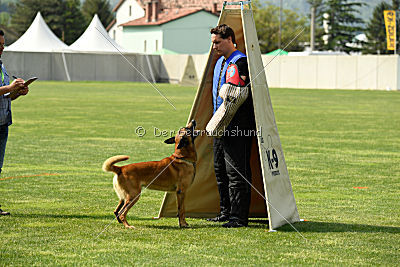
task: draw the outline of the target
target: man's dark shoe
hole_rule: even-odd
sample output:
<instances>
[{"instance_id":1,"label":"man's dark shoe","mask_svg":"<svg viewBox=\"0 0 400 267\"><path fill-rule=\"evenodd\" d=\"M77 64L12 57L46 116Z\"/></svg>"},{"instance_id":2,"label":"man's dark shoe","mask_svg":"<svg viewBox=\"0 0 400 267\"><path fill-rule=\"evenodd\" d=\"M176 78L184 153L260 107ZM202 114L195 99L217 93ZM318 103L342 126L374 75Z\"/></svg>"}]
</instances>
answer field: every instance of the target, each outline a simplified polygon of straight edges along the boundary
<instances>
[{"instance_id":1,"label":"man's dark shoe","mask_svg":"<svg viewBox=\"0 0 400 267\"><path fill-rule=\"evenodd\" d=\"M1 209L0 210L0 215L10 215L10 213L8 212L6 212Z\"/></svg>"},{"instance_id":2,"label":"man's dark shoe","mask_svg":"<svg viewBox=\"0 0 400 267\"><path fill-rule=\"evenodd\" d=\"M234 228L247 227L247 225L245 225L237 221L230 221L222 225L222 227L227 228Z\"/></svg>"},{"instance_id":3,"label":"man's dark shoe","mask_svg":"<svg viewBox=\"0 0 400 267\"><path fill-rule=\"evenodd\" d=\"M224 222L229 221L229 216L225 215L220 215L216 216L217 217L207 219L207 221L216 222Z\"/></svg>"}]
</instances>

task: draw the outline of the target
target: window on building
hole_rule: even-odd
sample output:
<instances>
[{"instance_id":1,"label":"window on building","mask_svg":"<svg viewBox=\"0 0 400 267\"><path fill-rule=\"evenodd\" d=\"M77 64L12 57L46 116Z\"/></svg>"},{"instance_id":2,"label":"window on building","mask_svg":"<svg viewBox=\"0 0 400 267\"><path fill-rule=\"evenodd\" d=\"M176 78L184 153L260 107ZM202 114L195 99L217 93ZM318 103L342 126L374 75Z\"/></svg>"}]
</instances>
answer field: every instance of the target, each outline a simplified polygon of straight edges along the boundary
<instances>
[{"instance_id":1,"label":"window on building","mask_svg":"<svg viewBox=\"0 0 400 267\"><path fill-rule=\"evenodd\" d=\"M147 42L145 39L144 44L144 53L146 53L147 47Z\"/></svg>"},{"instance_id":2,"label":"window on building","mask_svg":"<svg viewBox=\"0 0 400 267\"><path fill-rule=\"evenodd\" d=\"M132 14L132 6L129 6L129 16L133 15Z\"/></svg>"}]
</instances>

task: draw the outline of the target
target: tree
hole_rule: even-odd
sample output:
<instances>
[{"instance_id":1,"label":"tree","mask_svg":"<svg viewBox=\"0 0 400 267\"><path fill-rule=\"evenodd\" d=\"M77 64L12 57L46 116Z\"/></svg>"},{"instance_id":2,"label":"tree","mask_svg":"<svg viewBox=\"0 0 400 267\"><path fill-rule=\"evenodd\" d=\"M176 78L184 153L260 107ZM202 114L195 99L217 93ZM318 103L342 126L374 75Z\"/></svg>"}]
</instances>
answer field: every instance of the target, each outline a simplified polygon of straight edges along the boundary
<instances>
[{"instance_id":1,"label":"tree","mask_svg":"<svg viewBox=\"0 0 400 267\"><path fill-rule=\"evenodd\" d=\"M254 18L259 39L261 53L265 53L270 52L278 48L279 28L279 7L268 3L264 5L257 1L253 2L254 14ZM300 30L304 28L308 29L307 21L306 17L299 16L297 13L283 8L282 29L282 48L292 40ZM305 30L286 50L296 51L303 50L304 46L304 42L308 42L308 36Z\"/></svg>"},{"instance_id":2,"label":"tree","mask_svg":"<svg viewBox=\"0 0 400 267\"><path fill-rule=\"evenodd\" d=\"M12 3L8 3L0 0L0 29L4 31L6 35L5 42L7 46L14 42L14 41L18 39L18 35L17 34L10 26L11 16L10 14L13 10L13 5Z\"/></svg>"},{"instance_id":3,"label":"tree","mask_svg":"<svg viewBox=\"0 0 400 267\"><path fill-rule=\"evenodd\" d=\"M5 26L9 25L10 17L9 13L7 12L0 12L0 25L7 25Z\"/></svg>"},{"instance_id":4,"label":"tree","mask_svg":"<svg viewBox=\"0 0 400 267\"><path fill-rule=\"evenodd\" d=\"M392 0L392 8L397 11L399 10L400 6L400 0Z\"/></svg>"},{"instance_id":5,"label":"tree","mask_svg":"<svg viewBox=\"0 0 400 267\"><path fill-rule=\"evenodd\" d=\"M87 22L89 23L92 19L95 14L97 14L104 27L107 27L112 20L114 19L109 2L108 0L86 0L83 5L82 8L82 12Z\"/></svg>"},{"instance_id":6,"label":"tree","mask_svg":"<svg viewBox=\"0 0 400 267\"><path fill-rule=\"evenodd\" d=\"M62 1L56 0L21 0L15 4L15 12L12 14L11 23L12 26L19 35L21 35L25 32L32 22L38 12L40 11L46 22L55 34L59 37L61 37L63 28L63 22L62 15L64 11L63 8Z\"/></svg>"},{"instance_id":7,"label":"tree","mask_svg":"<svg viewBox=\"0 0 400 267\"><path fill-rule=\"evenodd\" d=\"M11 27L17 32L19 36L25 32L30 25L37 14L40 11L45 21L55 35L68 44L69 44L76 40L86 27L87 23L83 18L80 8L80 4L79 0L20 0L16 5L14 10L15 10L11 18Z\"/></svg>"},{"instance_id":8,"label":"tree","mask_svg":"<svg viewBox=\"0 0 400 267\"><path fill-rule=\"evenodd\" d=\"M385 28L384 15L383 11L392 9L392 7L386 2L383 1L374 8L373 15L367 26L366 33L367 38L368 42L364 45L363 50L364 53L381 54L387 54L391 53L387 50L386 41L386 32Z\"/></svg>"},{"instance_id":9,"label":"tree","mask_svg":"<svg viewBox=\"0 0 400 267\"><path fill-rule=\"evenodd\" d=\"M359 51L359 48L353 47L348 46L349 43L353 43L355 39L355 36L363 30L362 24L363 20L355 15L360 12L356 7L361 7L364 3L347 0L325 0L324 4L326 8L323 9L323 13L327 13L328 15L327 21L329 29L329 32L327 33L328 41L324 48L328 50L349 52L354 51Z\"/></svg>"},{"instance_id":10,"label":"tree","mask_svg":"<svg viewBox=\"0 0 400 267\"><path fill-rule=\"evenodd\" d=\"M400 35L400 14L398 13L400 8L400 0L393 0L391 5L383 1L374 8L373 15L367 26L366 34L368 41L363 48L363 53L380 54L393 54L393 51L387 49L386 30L384 18L384 10L393 10L397 11L396 22L397 25L396 30L397 40ZM400 48L398 40L396 46L398 52Z\"/></svg>"},{"instance_id":11,"label":"tree","mask_svg":"<svg viewBox=\"0 0 400 267\"><path fill-rule=\"evenodd\" d=\"M314 27L315 33L315 48L317 49L321 49L323 44L322 39L323 34L324 36L324 31L322 26L323 22L322 17L323 19L323 0L307 0L307 1L311 8L314 8L315 12L315 23ZM310 16L310 25L311 23L311 14Z\"/></svg>"},{"instance_id":12,"label":"tree","mask_svg":"<svg viewBox=\"0 0 400 267\"><path fill-rule=\"evenodd\" d=\"M400 36L400 0L392 0L392 10L395 10L396 12L396 39L397 37L396 44L396 48L397 54L399 54L400 44L399 38Z\"/></svg>"},{"instance_id":13,"label":"tree","mask_svg":"<svg viewBox=\"0 0 400 267\"><path fill-rule=\"evenodd\" d=\"M18 39L18 35L17 34L13 29L8 26L4 25L1 25L0 28L1 29L5 32L5 42L6 46L10 45Z\"/></svg>"},{"instance_id":14,"label":"tree","mask_svg":"<svg viewBox=\"0 0 400 267\"><path fill-rule=\"evenodd\" d=\"M65 11L63 15L64 19L64 28L63 30L64 34L62 40L68 45L69 45L76 41L86 28L88 24L85 19L80 9L80 0L65 0Z\"/></svg>"}]
</instances>

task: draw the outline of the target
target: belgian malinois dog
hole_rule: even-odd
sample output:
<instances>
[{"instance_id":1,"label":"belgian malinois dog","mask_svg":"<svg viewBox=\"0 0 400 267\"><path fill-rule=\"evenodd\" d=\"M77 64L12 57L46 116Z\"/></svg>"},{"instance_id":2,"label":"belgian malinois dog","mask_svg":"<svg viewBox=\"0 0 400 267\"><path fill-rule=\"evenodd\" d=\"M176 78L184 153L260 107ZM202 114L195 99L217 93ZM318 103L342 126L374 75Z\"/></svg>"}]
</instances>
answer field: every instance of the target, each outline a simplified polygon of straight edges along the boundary
<instances>
[{"instance_id":1,"label":"belgian malinois dog","mask_svg":"<svg viewBox=\"0 0 400 267\"><path fill-rule=\"evenodd\" d=\"M154 161L135 163L119 167L114 165L118 162L128 160L129 156L120 155L112 157L106 160L103 165L103 170L107 172L111 172L115 173L113 181L114 188L120 200L114 212L118 221L128 228L135 228L128 224L126 217L129 210L138 200L143 186L150 189L173 192L176 192L177 196L179 223L180 227L187 227L188 225L185 219L185 212L184 203L185 193L192 183L195 176L197 157L194 142L196 137L195 132L196 121L192 120L186 127L181 128L176 136L163 141L168 144L175 144L175 150L172 155L159 161Z\"/></svg>"}]
</instances>

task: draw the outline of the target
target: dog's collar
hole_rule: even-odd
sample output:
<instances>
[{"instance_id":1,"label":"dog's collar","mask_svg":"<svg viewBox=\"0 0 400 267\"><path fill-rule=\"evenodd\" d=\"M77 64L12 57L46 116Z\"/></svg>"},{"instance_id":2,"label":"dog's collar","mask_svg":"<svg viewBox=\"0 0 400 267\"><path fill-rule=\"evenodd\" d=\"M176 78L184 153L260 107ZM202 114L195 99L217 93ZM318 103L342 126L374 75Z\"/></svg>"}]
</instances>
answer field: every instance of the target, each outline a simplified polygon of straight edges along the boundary
<instances>
[{"instance_id":1,"label":"dog's collar","mask_svg":"<svg viewBox=\"0 0 400 267\"><path fill-rule=\"evenodd\" d=\"M195 167L196 166L196 162L191 161L186 159L183 157L179 157L174 154L172 155L177 159L187 162L191 164Z\"/></svg>"}]
</instances>

